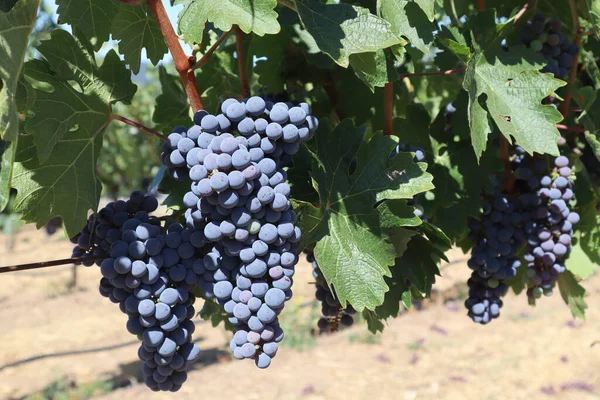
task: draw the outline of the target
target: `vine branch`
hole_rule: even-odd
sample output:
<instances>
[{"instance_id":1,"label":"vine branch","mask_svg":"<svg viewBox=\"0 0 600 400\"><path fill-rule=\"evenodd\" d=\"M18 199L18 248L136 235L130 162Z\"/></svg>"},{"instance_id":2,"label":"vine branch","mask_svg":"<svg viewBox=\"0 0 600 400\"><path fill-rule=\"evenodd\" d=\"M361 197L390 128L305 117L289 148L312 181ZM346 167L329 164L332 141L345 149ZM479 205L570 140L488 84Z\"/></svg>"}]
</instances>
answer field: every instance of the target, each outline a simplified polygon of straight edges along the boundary
<instances>
[{"instance_id":1,"label":"vine branch","mask_svg":"<svg viewBox=\"0 0 600 400\"><path fill-rule=\"evenodd\" d=\"M111 114L111 119L116 120L118 120L126 124L137 128L143 131L164 141L168 138L167 137L158 132L151 129L139 123L122 116L114 114Z\"/></svg>"},{"instance_id":2,"label":"vine branch","mask_svg":"<svg viewBox=\"0 0 600 400\"><path fill-rule=\"evenodd\" d=\"M179 42L179 39L175 32L164 7L161 0L147 0L147 3L159 26L173 58L176 69L178 71L191 105L194 111L205 109L198 90L193 68L193 60L186 56Z\"/></svg>"},{"instance_id":3,"label":"vine branch","mask_svg":"<svg viewBox=\"0 0 600 400\"><path fill-rule=\"evenodd\" d=\"M0 267L0 273L14 272L35 269L43 268L61 265L65 265L78 263L90 261L96 261L101 260L105 257L93 256L89 256L87 257L76 257L65 259L47 261L25 264L16 265Z\"/></svg>"},{"instance_id":4,"label":"vine branch","mask_svg":"<svg viewBox=\"0 0 600 400\"><path fill-rule=\"evenodd\" d=\"M566 118L568 114L572 97L572 87L573 87L577 77L577 67L579 59L579 51L573 58L573 62L565 92L564 100L560 107L560 111L564 118ZM584 33L579 25L579 21L576 4L575 4L574 0L569 0L574 26L574 33L575 39L574 43L579 49L581 46L581 41Z\"/></svg>"},{"instance_id":5,"label":"vine branch","mask_svg":"<svg viewBox=\"0 0 600 400\"><path fill-rule=\"evenodd\" d=\"M390 136L394 134L393 121L394 97L394 89L393 82L389 82L385 84L384 91L384 116L385 120L384 129L384 134Z\"/></svg>"},{"instance_id":6,"label":"vine branch","mask_svg":"<svg viewBox=\"0 0 600 400\"><path fill-rule=\"evenodd\" d=\"M193 70L199 69L200 68L207 63L210 58L224 40L231 34L232 30L229 30L221 35L221 36L201 58L201 59L196 62L191 68Z\"/></svg>"},{"instance_id":7,"label":"vine branch","mask_svg":"<svg viewBox=\"0 0 600 400\"><path fill-rule=\"evenodd\" d=\"M585 132L585 129L580 127L570 127L565 125L559 124L556 125L557 129L564 130L570 132L582 133Z\"/></svg>"},{"instance_id":8,"label":"vine branch","mask_svg":"<svg viewBox=\"0 0 600 400\"><path fill-rule=\"evenodd\" d=\"M246 98L250 97L250 91L247 73L246 70L246 60L243 39L244 41L244 34L236 24L235 28L236 42L236 49L238 61L238 65L240 80L241 92L242 96Z\"/></svg>"}]
</instances>

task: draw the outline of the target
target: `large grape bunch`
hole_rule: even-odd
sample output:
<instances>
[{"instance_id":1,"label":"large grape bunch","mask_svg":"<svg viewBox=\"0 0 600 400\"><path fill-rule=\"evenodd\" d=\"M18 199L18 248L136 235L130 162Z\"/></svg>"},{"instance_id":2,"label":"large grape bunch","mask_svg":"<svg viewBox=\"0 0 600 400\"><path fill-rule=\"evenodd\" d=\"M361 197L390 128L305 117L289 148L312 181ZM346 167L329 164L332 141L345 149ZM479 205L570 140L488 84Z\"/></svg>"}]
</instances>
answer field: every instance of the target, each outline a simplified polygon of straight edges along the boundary
<instances>
[{"instance_id":1,"label":"large grape bunch","mask_svg":"<svg viewBox=\"0 0 600 400\"><path fill-rule=\"evenodd\" d=\"M231 346L235 358L252 358L260 369L268 367L284 335L277 318L285 303L292 295L292 278L298 258L300 230L295 224L297 216L290 208L290 190L284 168L290 164L292 155L298 151L300 143L311 138L318 126L318 121L310 115L310 106L304 102L297 106L287 103L269 103L258 96L240 102L234 99L226 99L221 106L222 113L215 116L203 110L197 112L194 117L195 125L185 132L174 132L168 138L163 159L169 161L168 168L189 168L187 175L191 181L191 189L183 198L188 226L202 227L205 238L213 244L211 250L195 266L205 298L214 298L223 306L236 330ZM175 171L175 176L186 176Z\"/></svg>"},{"instance_id":2,"label":"large grape bunch","mask_svg":"<svg viewBox=\"0 0 600 400\"><path fill-rule=\"evenodd\" d=\"M517 251L525 242L525 237L521 228L522 216L519 210L523 208L523 198L510 199L501 193L497 192L484 205L483 212L480 220L474 219L469 220L470 233L468 237L475 242L468 265L473 271L471 277L468 281L469 291L469 296L465 303L469 316L477 323L486 324L498 317L502 306L501 298L505 295L507 288L504 281L515 276L521 264L517 255Z\"/></svg>"},{"instance_id":3,"label":"large grape bunch","mask_svg":"<svg viewBox=\"0 0 600 400\"><path fill-rule=\"evenodd\" d=\"M550 72L557 78L562 79L566 78L570 70L573 66L574 58L579 52L578 46L569 42L568 38L561 32L562 24L559 20L546 21L544 14L538 13L532 20L528 21L520 33L520 38L521 42L541 55L546 59L548 63L542 70L542 72Z\"/></svg>"},{"instance_id":4,"label":"large grape bunch","mask_svg":"<svg viewBox=\"0 0 600 400\"><path fill-rule=\"evenodd\" d=\"M191 291L200 278L193 271L193 262L202 256L206 242L201 231L186 229L178 223L171 224L164 235L158 219L148 215L158 207L156 199L134 191L129 200L110 203L89 220L96 221L96 229L87 226L79 237L75 253L85 249L94 253L99 253L86 245L82 237L105 253L105 258L98 262L103 276L100 282L100 294L118 304L122 312L128 315L127 330L143 341L138 351L139 358L144 362L143 369L146 385L153 390L177 391L187 378L186 368L199 358L199 349L191 340L195 327L191 319L196 315L193 305L195 299Z\"/></svg>"},{"instance_id":5,"label":"large grape bunch","mask_svg":"<svg viewBox=\"0 0 600 400\"><path fill-rule=\"evenodd\" d=\"M573 211L571 205L574 200L573 183L572 176L573 172L569 166L569 159L564 156L559 156L554 161L555 167L550 174L543 176L540 181L540 187L537 192L538 204L532 213L532 219L525 228L528 235L528 245L524 260L528 263L524 280L528 287L527 294L530 299L539 298L543 295L550 296L553 288L560 274L566 270L565 262L569 255L572 245L573 228L580 220L579 214Z\"/></svg>"},{"instance_id":6,"label":"large grape bunch","mask_svg":"<svg viewBox=\"0 0 600 400\"><path fill-rule=\"evenodd\" d=\"M311 263L313 268L313 276L315 279L315 296L317 300L321 302L321 309L322 317L318 320L317 325L321 333L329 333L337 331L340 325L348 327L352 326L354 322L352 315L356 312L349 303L346 309L342 307L335 295L329 288L316 260L313 252L307 252L306 260Z\"/></svg>"}]
</instances>

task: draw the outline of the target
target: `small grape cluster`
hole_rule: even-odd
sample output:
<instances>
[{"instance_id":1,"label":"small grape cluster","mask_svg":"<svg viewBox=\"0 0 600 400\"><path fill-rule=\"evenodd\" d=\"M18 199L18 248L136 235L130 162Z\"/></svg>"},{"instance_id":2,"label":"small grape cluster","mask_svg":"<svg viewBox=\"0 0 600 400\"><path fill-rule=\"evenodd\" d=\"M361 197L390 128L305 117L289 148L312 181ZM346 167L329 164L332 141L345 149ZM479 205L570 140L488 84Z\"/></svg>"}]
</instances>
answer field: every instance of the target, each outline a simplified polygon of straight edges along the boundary
<instances>
[{"instance_id":1,"label":"small grape cluster","mask_svg":"<svg viewBox=\"0 0 600 400\"><path fill-rule=\"evenodd\" d=\"M342 308L334 293L330 290L315 258L313 252L307 252L306 260L311 263L313 268L313 276L315 279L316 290L315 295L316 299L322 303L321 308L322 317L318 320L317 325L321 333L330 333L338 330L340 324L347 327L353 326L354 318L352 317L356 312L349 303L346 308Z\"/></svg>"},{"instance_id":2,"label":"small grape cluster","mask_svg":"<svg viewBox=\"0 0 600 400\"><path fill-rule=\"evenodd\" d=\"M310 115L310 106L305 103L295 106L289 103L271 103L259 97L253 97L240 102L234 99L226 99L221 106L222 113L215 116L201 109L194 116L195 125L186 131L178 129L170 135L163 148L163 161L175 178L191 180L190 191L184 195L183 202L186 207L186 222L189 227L202 230L204 237L212 246L205 256L194 263L193 270L199 277L199 283L206 298L214 298L223 306L236 330L231 346L235 358L253 358L258 368L267 368L277 351L277 344L284 336L277 319L285 301L291 298L292 277L298 258L298 250L301 231L295 224L297 216L290 208L290 190L284 168L290 164L292 155L298 151L300 143L311 138L318 126L318 120Z\"/></svg>"},{"instance_id":3,"label":"small grape cluster","mask_svg":"<svg viewBox=\"0 0 600 400\"><path fill-rule=\"evenodd\" d=\"M469 316L477 323L486 324L498 317L502 303L500 299L506 292L505 280L515 276L521 263L517 255L518 250L525 242L525 237L521 228L523 215L519 212L523 207L522 198L510 199L506 196L497 192L485 203L481 220L473 219L469 221L470 232L468 237L476 243L467 264L473 271L472 275L468 282L469 288L469 297L465 303Z\"/></svg>"},{"instance_id":4,"label":"small grape cluster","mask_svg":"<svg viewBox=\"0 0 600 400\"><path fill-rule=\"evenodd\" d=\"M540 187L537 192L539 203L532 213L532 220L525 226L525 231L528 235L528 247L523 259L529 264L524 280L528 287L527 295L530 299L539 298L543 295L550 296L559 275L566 270L565 262L570 252L572 245L573 226L579 222L580 218L578 213L571 211L570 203L574 200L572 173L568 158L564 156L559 156L554 161L555 167L551 174L543 176L540 181Z\"/></svg>"},{"instance_id":5,"label":"small grape cluster","mask_svg":"<svg viewBox=\"0 0 600 400\"><path fill-rule=\"evenodd\" d=\"M546 21L544 14L538 13L533 19L527 22L520 34L520 38L521 42L541 55L546 59L548 63L542 70L542 72L551 72L556 78L563 79L566 77L573 66L574 58L579 52L578 46L569 42L568 38L561 32L562 24L559 20Z\"/></svg>"},{"instance_id":6,"label":"small grape cluster","mask_svg":"<svg viewBox=\"0 0 600 400\"><path fill-rule=\"evenodd\" d=\"M202 232L188 229L177 223L171 224L164 235L159 220L149 215L158 205L156 199L136 191L131 195L129 200L110 203L90 218L90 222L76 239L77 243L74 252L78 254L83 251L97 255L101 253L104 258L98 262L103 277L100 282L100 294L118 304L122 312L128 315L127 330L143 341L138 351L139 358L144 362L143 369L146 385L153 390L177 391L187 378L186 368L199 358L199 348L191 342L195 326L191 320L195 314L193 304L195 299L191 291L199 279L193 271L193 261L203 250Z\"/></svg>"}]
</instances>

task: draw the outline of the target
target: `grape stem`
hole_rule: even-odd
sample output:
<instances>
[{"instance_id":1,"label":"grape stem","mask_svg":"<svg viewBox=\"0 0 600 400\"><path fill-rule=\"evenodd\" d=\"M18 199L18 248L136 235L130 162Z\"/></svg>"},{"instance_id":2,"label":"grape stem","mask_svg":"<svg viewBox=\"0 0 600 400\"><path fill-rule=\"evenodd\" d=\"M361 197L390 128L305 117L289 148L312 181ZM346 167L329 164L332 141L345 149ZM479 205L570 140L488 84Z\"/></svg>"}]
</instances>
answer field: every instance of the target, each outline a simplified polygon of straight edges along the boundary
<instances>
[{"instance_id":1,"label":"grape stem","mask_svg":"<svg viewBox=\"0 0 600 400\"><path fill-rule=\"evenodd\" d=\"M337 105L337 93L335 89L336 84L333 76L330 72L326 72L327 80L323 81L322 85L328 97L330 103L337 119L341 122L344 118L344 115L338 110Z\"/></svg>"},{"instance_id":2,"label":"grape stem","mask_svg":"<svg viewBox=\"0 0 600 400\"><path fill-rule=\"evenodd\" d=\"M193 68L194 59L189 57L185 54L168 16L161 0L147 0L147 3L159 26L162 33L173 58L176 69L178 71L191 105L194 112L205 108L200 95L197 86Z\"/></svg>"},{"instance_id":3,"label":"grape stem","mask_svg":"<svg viewBox=\"0 0 600 400\"><path fill-rule=\"evenodd\" d=\"M531 0L527 2L515 16L513 20L513 23L516 23L527 11L533 4L535 0Z\"/></svg>"},{"instance_id":4,"label":"grape stem","mask_svg":"<svg viewBox=\"0 0 600 400\"><path fill-rule=\"evenodd\" d=\"M585 132L585 129L580 127L570 127L565 125L559 124L556 125L557 129L573 132L581 133Z\"/></svg>"},{"instance_id":5,"label":"grape stem","mask_svg":"<svg viewBox=\"0 0 600 400\"><path fill-rule=\"evenodd\" d=\"M579 52L573 57L573 62L565 92L564 100L560 107L560 111L564 118L566 118L569 112L572 95L572 88L575 83L577 76L577 67L579 59ZM581 42L584 32L579 25L579 21L576 4L575 4L574 0L569 0L574 26L574 33L575 39L574 43L577 48L581 48Z\"/></svg>"},{"instance_id":6,"label":"grape stem","mask_svg":"<svg viewBox=\"0 0 600 400\"><path fill-rule=\"evenodd\" d=\"M72 257L72 258L47 261L25 264L16 265L0 267L0 273L14 272L56 266L61 265L65 265L84 262L91 261L98 261L103 259L106 257L94 256L90 256L86 257Z\"/></svg>"},{"instance_id":7,"label":"grape stem","mask_svg":"<svg viewBox=\"0 0 600 400\"><path fill-rule=\"evenodd\" d=\"M111 119L116 120L118 120L126 124L137 128L143 131L164 141L168 138L167 137L158 132L151 129L139 123L122 116L114 114L111 114Z\"/></svg>"},{"instance_id":8,"label":"grape stem","mask_svg":"<svg viewBox=\"0 0 600 400\"><path fill-rule=\"evenodd\" d=\"M221 36L215 43L191 68L193 70L198 69L205 65L213 54L221 44L232 32L232 30L229 30L221 35Z\"/></svg>"},{"instance_id":9,"label":"grape stem","mask_svg":"<svg viewBox=\"0 0 600 400\"><path fill-rule=\"evenodd\" d=\"M247 73L246 68L246 61L244 45L244 34L236 24L235 28L236 44L236 49L238 61L239 76L240 78L241 93L244 98L250 97L250 91Z\"/></svg>"},{"instance_id":10,"label":"grape stem","mask_svg":"<svg viewBox=\"0 0 600 400\"><path fill-rule=\"evenodd\" d=\"M500 135L500 153L499 155L504 164L504 175L505 177L503 185L503 192L508 193L512 193L514 189L515 182L516 180L512 172L512 168L511 163L509 159L509 143L507 139L502 135Z\"/></svg>"},{"instance_id":11,"label":"grape stem","mask_svg":"<svg viewBox=\"0 0 600 400\"><path fill-rule=\"evenodd\" d=\"M393 82L389 82L385 84L384 91L384 117L385 121L384 130L384 134L390 136L394 134L393 121L394 97L394 86Z\"/></svg>"}]
</instances>

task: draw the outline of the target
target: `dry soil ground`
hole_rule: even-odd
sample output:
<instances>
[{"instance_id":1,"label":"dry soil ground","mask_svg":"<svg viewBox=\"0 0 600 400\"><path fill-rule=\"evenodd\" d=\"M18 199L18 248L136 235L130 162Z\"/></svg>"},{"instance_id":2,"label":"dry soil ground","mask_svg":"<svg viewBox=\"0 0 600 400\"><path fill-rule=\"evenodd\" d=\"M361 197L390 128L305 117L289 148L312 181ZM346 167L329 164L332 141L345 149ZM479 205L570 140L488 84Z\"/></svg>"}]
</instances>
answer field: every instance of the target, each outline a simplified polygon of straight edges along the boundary
<instances>
[{"instance_id":1,"label":"dry soil ground","mask_svg":"<svg viewBox=\"0 0 600 400\"><path fill-rule=\"evenodd\" d=\"M302 261L298 267L294 298L286 310L287 341L295 346L281 348L269 370L257 370L252 363L232 360L227 349L228 332L199 322L195 336L204 352L201 361L190 374L188 381L177 395L152 393L136 381L141 368L136 356L137 342L124 328L126 318L116 307L97 293L98 269L80 267L77 288L69 291L67 287L73 268L65 266L0 275L0 399L20 398L41 389L63 376L78 384L100 380L112 380L122 387L97 398L108 399L265 399L407 399L459 399L472 400L499 399L600 399L600 341L600 311L600 276L592 277L585 285L589 292L587 322L573 321L559 295L544 299L536 309L528 307L523 297L508 296L500 319L487 326L474 325L466 316L460 301L434 304L420 312L410 312L391 322L383 334L373 337L360 325L335 335L312 339L307 328L316 321L314 308L301 306L313 299L310 266ZM59 234L49 237L26 226L19 234L13 252L6 251L6 237L0 237L0 265L68 257L72 245ZM452 264L444 266L438 288L445 289L463 281L468 274L463 255L455 252Z\"/></svg>"}]
</instances>

